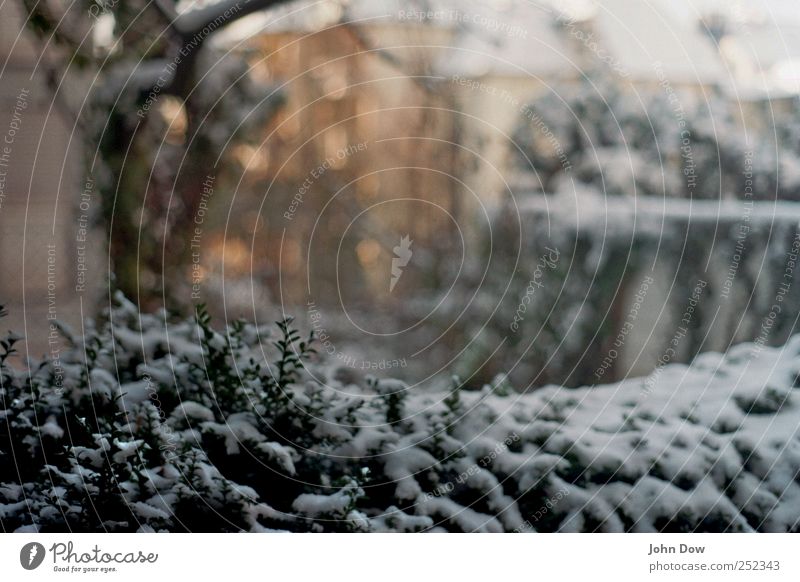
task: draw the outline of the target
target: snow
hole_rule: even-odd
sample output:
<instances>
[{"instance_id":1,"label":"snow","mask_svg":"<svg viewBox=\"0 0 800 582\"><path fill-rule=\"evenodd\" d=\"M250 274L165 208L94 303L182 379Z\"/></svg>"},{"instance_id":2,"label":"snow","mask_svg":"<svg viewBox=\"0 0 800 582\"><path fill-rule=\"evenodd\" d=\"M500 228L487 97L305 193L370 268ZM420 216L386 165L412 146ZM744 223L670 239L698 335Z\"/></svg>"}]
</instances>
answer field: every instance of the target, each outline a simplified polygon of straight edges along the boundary
<instances>
[{"instance_id":1,"label":"snow","mask_svg":"<svg viewBox=\"0 0 800 582\"><path fill-rule=\"evenodd\" d=\"M256 442L264 439L263 435L257 430L252 422L252 418L248 412L228 417L226 424L222 424L214 422L204 422L200 424L200 428L203 433L208 433L218 435L224 439L226 451L229 455L234 455L240 453L240 444L244 444L245 441Z\"/></svg>"},{"instance_id":2,"label":"snow","mask_svg":"<svg viewBox=\"0 0 800 582\"><path fill-rule=\"evenodd\" d=\"M485 4L478 7L465 3L454 3L452 9L455 13L464 15L465 22L459 22L455 29L453 38L437 64L437 72L450 76L455 75L473 78L485 76L501 76L537 79L544 77L550 79L577 74L573 53L568 45L566 35L560 33L556 25L557 13L540 3L530 2L511 2L500 5Z\"/></svg>"},{"instance_id":3,"label":"snow","mask_svg":"<svg viewBox=\"0 0 800 582\"><path fill-rule=\"evenodd\" d=\"M673 198L660 198L648 196L641 196L634 198L607 196L592 190L578 190L572 193L564 192L555 195L537 196L520 196L520 211L542 213L562 223L579 225L583 228L599 228L609 235L624 237L629 237L633 230L648 231L657 234L664 223L676 223L682 225L689 223L707 223L712 225L718 223L736 224L742 221L744 203L734 200L716 200ZM749 215L753 228L781 224L787 224L800 227L800 203L788 201L754 203Z\"/></svg>"},{"instance_id":4,"label":"snow","mask_svg":"<svg viewBox=\"0 0 800 582\"><path fill-rule=\"evenodd\" d=\"M603 0L598 6L595 17L597 30L603 45L633 77L643 80L658 81L653 63L660 63L668 79L676 83L696 83L712 85L721 83L729 76L711 39L707 38L698 22L684 22L674 17L673 2L638 2L627 0Z\"/></svg>"},{"instance_id":5,"label":"snow","mask_svg":"<svg viewBox=\"0 0 800 582\"><path fill-rule=\"evenodd\" d=\"M419 510L425 515L429 515L436 521L450 521L459 527L462 531L478 533L499 533L503 531L502 525L497 519L464 507L448 498L440 497L438 498L425 498L419 505Z\"/></svg>"},{"instance_id":6,"label":"snow","mask_svg":"<svg viewBox=\"0 0 800 582\"><path fill-rule=\"evenodd\" d=\"M117 463L121 463L132 456L136 456L145 441L138 440L127 442L122 442L118 439L114 439L113 443L115 447L119 449L118 451L113 454L113 460Z\"/></svg>"},{"instance_id":7,"label":"snow","mask_svg":"<svg viewBox=\"0 0 800 582\"><path fill-rule=\"evenodd\" d=\"M455 402L441 385L409 385L390 378L343 384L333 362L317 361L286 391L293 404L268 399L251 411L247 400L226 401L225 392L217 392L214 411L203 402L209 389L204 371L173 370L185 355L179 351L157 354L147 363L149 371L174 371L179 402L163 397L164 421L150 430L146 421L154 412L151 405L118 411L127 421L114 425L100 415L97 431L68 446L63 406L70 405L83 417L93 409L79 409L90 393L98 410L117 393L104 388L144 381L131 364L117 382L113 359L99 356L90 389L71 376L76 394L55 396L43 405L43 425L35 429L30 411L2 415L15 440L0 443L4 447L65 445L70 454L38 469L45 479L16 483L11 470L0 481L0 511L5 529L66 529L66 520L83 519L87 494L117 508L114 514L80 527L129 531L172 531L177 527L218 528L218 517L202 522L204 515L223 516L224 529L256 531L797 531L800 494L800 394L795 386L800 370L800 335L778 348L741 344L724 353L705 353L691 365L667 364L656 375L578 389L552 385L524 393L508 388L508 378L476 391L461 390ZM255 344L242 344L230 352L240 374L250 374ZM24 386L11 371L4 401L21 407ZM157 319L144 322L142 334L166 346L166 331ZM190 343L198 336L193 326L178 324L169 344ZM167 428L175 442L174 456L159 456L157 449ZM110 463L115 479L112 493L102 483ZM47 363L33 373L35 379L50 379ZM64 362L76 357L73 352L63 352ZM187 345L190 358L198 345ZM401 419L386 421L399 410Z\"/></svg>"},{"instance_id":8,"label":"snow","mask_svg":"<svg viewBox=\"0 0 800 582\"><path fill-rule=\"evenodd\" d=\"M145 520L154 519L166 519L170 516L166 512L153 506L143 502L134 502L132 506L137 516Z\"/></svg>"},{"instance_id":9,"label":"snow","mask_svg":"<svg viewBox=\"0 0 800 582\"><path fill-rule=\"evenodd\" d=\"M186 419L213 422L214 418L213 412L205 406L193 401L185 401L180 403L172 413L173 417L180 419Z\"/></svg>"},{"instance_id":10,"label":"snow","mask_svg":"<svg viewBox=\"0 0 800 582\"><path fill-rule=\"evenodd\" d=\"M423 450L409 447L409 442L389 447L389 453L384 464L384 472L396 485L396 498L403 500L413 500L423 493L417 481L413 477L415 473L435 465L436 461L430 454Z\"/></svg>"},{"instance_id":11,"label":"snow","mask_svg":"<svg viewBox=\"0 0 800 582\"><path fill-rule=\"evenodd\" d=\"M266 454L267 458L275 461L278 466L289 475L296 475L296 470L293 461L293 450L274 442L261 442L256 448L260 451Z\"/></svg>"},{"instance_id":12,"label":"snow","mask_svg":"<svg viewBox=\"0 0 800 582\"><path fill-rule=\"evenodd\" d=\"M55 416L50 415L45 422L39 429L41 436L47 436L51 437L55 439L61 439L64 435L64 430L57 424Z\"/></svg>"},{"instance_id":13,"label":"snow","mask_svg":"<svg viewBox=\"0 0 800 582\"><path fill-rule=\"evenodd\" d=\"M119 387L119 391L122 395L122 401L125 408L129 408L135 405L144 403L150 399L155 389L151 381L143 380L136 382L129 382Z\"/></svg>"},{"instance_id":14,"label":"snow","mask_svg":"<svg viewBox=\"0 0 800 582\"><path fill-rule=\"evenodd\" d=\"M363 490L354 485L349 485L330 495L308 494L303 494L296 498L292 505L295 510L301 514L311 517L318 516L325 516L346 515L353 501L353 498L363 495Z\"/></svg>"},{"instance_id":15,"label":"snow","mask_svg":"<svg viewBox=\"0 0 800 582\"><path fill-rule=\"evenodd\" d=\"M749 93L768 98L777 98L786 95L797 95L800 90L796 74L790 74L800 56L800 24L783 19L779 20L768 19L760 23L750 23L744 26L737 26L720 41L720 48L736 76L738 87L745 95Z\"/></svg>"}]
</instances>

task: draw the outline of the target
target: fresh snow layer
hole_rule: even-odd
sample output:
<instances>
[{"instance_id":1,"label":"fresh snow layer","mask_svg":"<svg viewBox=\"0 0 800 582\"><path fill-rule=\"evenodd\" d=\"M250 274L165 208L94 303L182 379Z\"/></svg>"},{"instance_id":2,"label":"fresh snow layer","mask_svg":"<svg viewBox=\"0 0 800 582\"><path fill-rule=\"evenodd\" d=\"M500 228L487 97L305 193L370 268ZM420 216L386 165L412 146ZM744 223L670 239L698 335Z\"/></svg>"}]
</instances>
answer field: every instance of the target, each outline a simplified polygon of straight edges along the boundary
<instances>
[{"instance_id":1,"label":"fresh snow layer","mask_svg":"<svg viewBox=\"0 0 800 582\"><path fill-rule=\"evenodd\" d=\"M576 389L549 386L526 393L513 392L502 379L478 391L454 390L429 385L409 387L397 380L372 379L361 385L337 381L337 370L324 361L310 364L282 391L266 393L275 368L274 354L266 362L253 327L239 327L237 339L186 323L165 328L160 318L136 314L125 302L115 312L115 341L99 332L101 348L88 374L80 368L85 354L80 348L62 353L63 390L49 390L53 362L22 373L6 368L0 409L0 520L5 531L239 531L715 531L797 531L800 518L800 395L800 335L779 349L743 343L723 354L705 353L688 366L669 363L645 378ZM35 407L27 381L38 385ZM197 363L214 360L216 370ZM142 401L145 390L159 395Z\"/></svg>"}]
</instances>

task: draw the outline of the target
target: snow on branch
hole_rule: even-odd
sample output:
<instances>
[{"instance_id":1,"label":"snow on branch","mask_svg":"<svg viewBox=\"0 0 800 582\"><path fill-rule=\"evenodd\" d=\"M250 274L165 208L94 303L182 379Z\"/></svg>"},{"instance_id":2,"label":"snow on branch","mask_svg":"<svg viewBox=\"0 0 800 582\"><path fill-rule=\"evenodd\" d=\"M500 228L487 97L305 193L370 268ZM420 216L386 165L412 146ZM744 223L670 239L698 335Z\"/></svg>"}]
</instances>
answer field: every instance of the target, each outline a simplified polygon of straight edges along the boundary
<instances>
[{"instance_id":1,"label":"snow on branch","mask_svg":"<svg viewBox=\"0 0 800 582\"><path fill-rule=\"evenodd\" d=\"M197 36L204 40L213 31L252 13L285 3L287 0L225 0L199 9L189 11L175 16L172 20L172 24L176 31L184 38L189 38Z\"/></svg>"}]
</instances>

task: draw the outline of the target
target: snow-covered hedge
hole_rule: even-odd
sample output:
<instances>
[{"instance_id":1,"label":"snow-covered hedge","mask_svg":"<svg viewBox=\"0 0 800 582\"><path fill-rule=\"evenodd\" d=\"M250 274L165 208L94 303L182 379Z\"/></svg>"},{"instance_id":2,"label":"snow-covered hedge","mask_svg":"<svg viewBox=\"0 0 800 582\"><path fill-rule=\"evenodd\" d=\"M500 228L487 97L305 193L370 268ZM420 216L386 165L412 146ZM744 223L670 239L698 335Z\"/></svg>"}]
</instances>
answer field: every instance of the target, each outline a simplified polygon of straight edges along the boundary
<instances>
[{"instance_id":1,"label":"snow-covered hedge","mask_svg":"<svg viewBox=\"0 0 800 582\"><path fill-rule=\"evenodd\" d=\"M0 522L4 531L490 531L795 531L800 517L800 404L795 386L800 360L800 337L781 350L738 346L726 354L703 355L692 367L668 364L650 378L582 389L551 387L520 395L501 379L481 391L445 390L375 378L358 385L314 358L311 346L283 321L273 331L237 321L220 334L202 309L194 320L167 324L165 314L143 315L120 296L116 307L97 323L88 322L85 338L66 336L74 347L23 372L9 365L14 337L0 343L2 370L0 421Z\"/></svg>"}]
</instances>

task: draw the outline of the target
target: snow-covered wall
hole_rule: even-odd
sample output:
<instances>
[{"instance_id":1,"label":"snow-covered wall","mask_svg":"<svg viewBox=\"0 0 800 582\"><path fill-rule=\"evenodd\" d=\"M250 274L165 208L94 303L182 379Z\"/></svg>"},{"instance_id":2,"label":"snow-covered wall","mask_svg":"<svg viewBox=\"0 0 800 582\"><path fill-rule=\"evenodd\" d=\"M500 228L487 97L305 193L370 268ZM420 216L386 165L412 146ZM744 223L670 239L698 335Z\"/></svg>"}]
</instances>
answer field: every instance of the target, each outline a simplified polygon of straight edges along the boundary
<instances>
[{"instance_id":1,"label":"snow-covered wall","mask_svg":"<svg viewBox=\"0 0 800 582\"><path fill-rule=\"evenodd\" d=\"M562 260L558 278L550 281L550 298L559 317L551 323L563 331L561 360L576 362L584 355L585 366L565 368L565 373L578 368L576 382L601 382L628 374L647 375L668 362L687 362L700 352L723 351L734 342L753 341L757 350L764 346L782 344L795 329L800 298L800 283L795 280L800 238L800 204L791 202L768 202L605 197L591 194L548 196L532 196L520 202L526 255L531 266L546 245L560 249Z\"/></svg>"}]
</instances>

